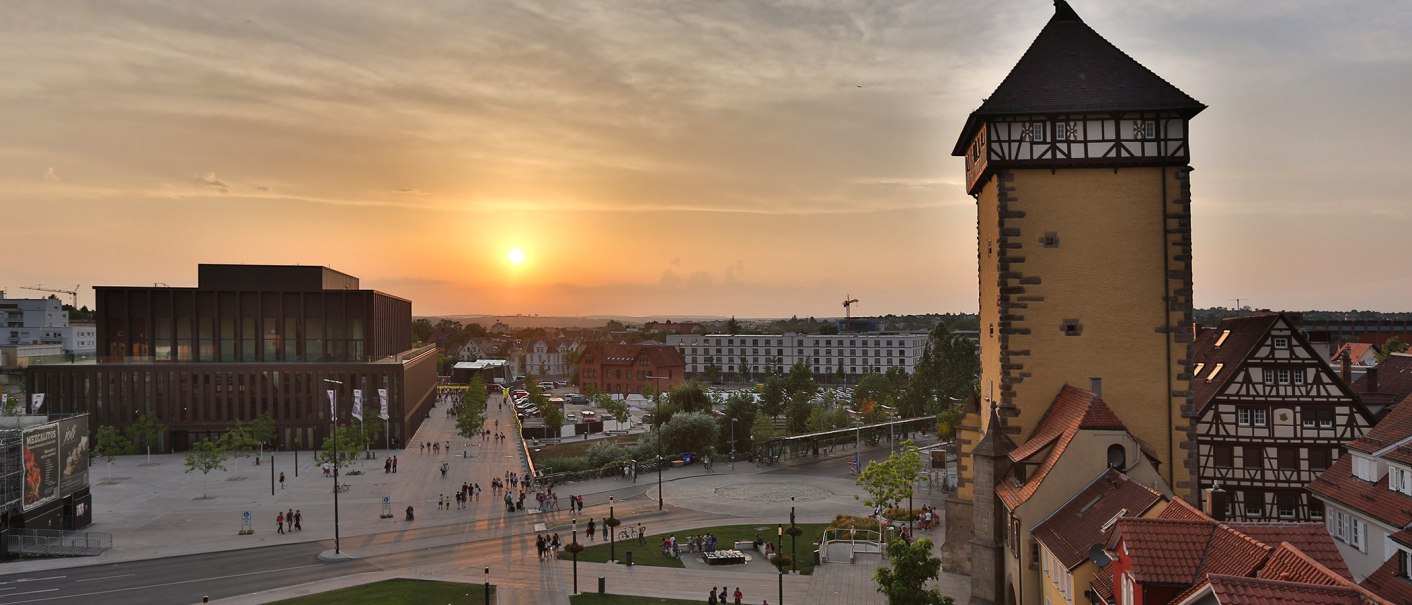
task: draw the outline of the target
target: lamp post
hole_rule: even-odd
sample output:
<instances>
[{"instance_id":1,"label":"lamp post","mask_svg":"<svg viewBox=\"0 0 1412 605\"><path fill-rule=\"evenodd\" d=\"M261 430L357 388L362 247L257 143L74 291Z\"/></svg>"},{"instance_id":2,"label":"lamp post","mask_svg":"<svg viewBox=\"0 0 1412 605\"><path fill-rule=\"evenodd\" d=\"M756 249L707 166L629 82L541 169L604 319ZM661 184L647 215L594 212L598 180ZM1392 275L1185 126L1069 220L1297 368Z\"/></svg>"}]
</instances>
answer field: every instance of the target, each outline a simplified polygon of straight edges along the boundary
<instances>
[{"instance_id":1,"label":"lamp post","mask_svg":"<svg viewBox=\"0 0 1412 605\"><path fill-rule=\"evenodd\" d=\"M338 440L337 431L338 427L336 406L337 392L337 386L332 390L331 409L333 456L333 485L334 507L335 553L341 555L341 545L339 527L339 487ZM344 383L340 381L324 378L324 382L340 386Z\"/></svg>"},{"instance_id":2,"label":"lamp post","mask_svg":"<svg viewBox=\"0 0 1412 605\"><path fill-rule=\"evenodd\" d=\"M792 573L797 573L797 537L795 517L795 504L794 506L795 497L791 496L791 503L790 519L791 531L792 552L791 569Z\"/></svg>"},{"instance_id":3,"label":"lamp post","mask_svg":"<svg viewBox=\"0 0 1412 605\"><path fill-rule=\"evenodd\" d=\"M615 548L615 525L611 522L615 520L614 509L614 498L611 494L609 497L610 503L610 514L608 520L605 521L605 526L607 526L610 539L610 563L616 563Z\"/></svg>"},{"instance_id":4,"label":"lamp post","mask_svg":"<svg viewBox=\"0 0 1412 605\"><path fill-rule=\"evenodd\" d=\"M783 565L777 565L778 577L778 604L783 605ZM783 531L782 525L777 526L777 542L775 550L777 557L781 556Z\"/></svg>"},{"instance_id":5,"label":"lamp post","mask_svg":"<svg viewBox=\"0 0 1412 605\"><path fill-rule=\"evenodd\" d=\"M736 425L739 419L733 416L731 419L731 437L730 441L731 447L730 453L731 457L731 469L733 472L736 454L735 443L736 443L734 435Z\"/></svg>"},{"instance_id":6,"label":"lamp post","mask_svg":"<svg viewBox=\"0 0 1412 605\"><path fill-rule=\"evenodd\" d=\"M490 581L489 583L490 572L489 567L484 567L484 585L483 589L484 601L484 605L490 605Z\"/></svg>"},{"instance_id":7,"label":"lamp post","mask_svg":"<svg viewBox=\"0 0 1412 605\"><path fill-rule=\"evenodd\" d=\"M655 384L654 393L654 407L653 422L657 425L654 432L657 434L656 455L659 495L658 493L659 511L663 510L662 469L662 465L663 459L661 449L661 431L662 425L660 411L660 380L664 377L650 375L645 378L654 380Z\"/></svg>"},{"instance_id":8,"label":"lamp post","mask_svg":"<svg viewBox=\"0 0 1412 605\"><path fill-rule=\"evenodd\" d=\"M577 542L576 515L572 519L572 538L570 551L573 557L573 586L574 594L578 594L577 555L581 548Z\"/></svg>"}]
</instances>

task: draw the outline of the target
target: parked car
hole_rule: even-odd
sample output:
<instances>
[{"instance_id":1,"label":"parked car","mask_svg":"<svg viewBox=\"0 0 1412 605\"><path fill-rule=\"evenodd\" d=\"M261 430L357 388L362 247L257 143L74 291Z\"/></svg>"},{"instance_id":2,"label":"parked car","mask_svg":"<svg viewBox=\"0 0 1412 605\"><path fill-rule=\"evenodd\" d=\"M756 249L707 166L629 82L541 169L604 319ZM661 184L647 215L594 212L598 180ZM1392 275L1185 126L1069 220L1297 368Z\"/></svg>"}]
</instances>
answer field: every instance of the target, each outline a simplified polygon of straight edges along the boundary
<instances>
[{"instance_id":1,"label":"parked car","mask_svg":"<svg viewBox=\"0 0 1412 605\"><path fill-rule=\"evenodd\" d=\"M556 384L551 381L543 381L539 382L537 386L542 390L547 391L556 388Z\"/></svg>"},{"instance_id":2,"label":"parked car","mask_svg":"<svg viewBox=\"0 0 1412 605\"><path fill-rule=\"evenodd\" d=\"M584 421L592 421L597 420L597 416L595 411L590 410L585 410L581 412L581 416Z\"/></svg>"},{"instance_id":3,"label":"parked car","mask_svg":"<svg viewBox=\"0 0 1412 605\"><path fill-rule=\"evenodd\" d=\"M573 423L577 423L580 419L579 415L575 413L567 413L565 417L566 422Z\"/></svg>"},{"instance_id":4,"label":"parked car","mask_svg":"<svg viewBox=\"0 0 1412 605\"><path fill-rule=\"evenodd\" d=\"M564 396L564 398L568 403L585 405L591 403L591 399L586 396L581 394L569 394Z\"/></svg>"}]
</instances>

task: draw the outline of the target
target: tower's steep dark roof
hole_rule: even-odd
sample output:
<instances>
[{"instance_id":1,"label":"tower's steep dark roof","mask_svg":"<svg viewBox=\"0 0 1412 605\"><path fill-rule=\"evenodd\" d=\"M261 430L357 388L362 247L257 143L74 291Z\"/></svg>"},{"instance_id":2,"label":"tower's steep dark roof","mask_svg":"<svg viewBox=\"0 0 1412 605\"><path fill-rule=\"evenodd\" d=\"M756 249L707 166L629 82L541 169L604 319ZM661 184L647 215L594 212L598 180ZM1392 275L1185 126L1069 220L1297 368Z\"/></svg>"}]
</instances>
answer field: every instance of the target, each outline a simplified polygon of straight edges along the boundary
<instances>
[{"instance_id":1,"label":"tower's steep dark roof","mask_svg":"<svg viewBox=\"0 0 1412 605\"><path fill-rule=\"evenodd\" d=\"M969 117L953 154L961 156L982 119L990 116L1105 111L1176 111L1190 117L1203 110L1205 106L1149 70L1091 29L1064 0L1056 0L1054 15L1000 85Z\"/></svg>"}]
</instances>

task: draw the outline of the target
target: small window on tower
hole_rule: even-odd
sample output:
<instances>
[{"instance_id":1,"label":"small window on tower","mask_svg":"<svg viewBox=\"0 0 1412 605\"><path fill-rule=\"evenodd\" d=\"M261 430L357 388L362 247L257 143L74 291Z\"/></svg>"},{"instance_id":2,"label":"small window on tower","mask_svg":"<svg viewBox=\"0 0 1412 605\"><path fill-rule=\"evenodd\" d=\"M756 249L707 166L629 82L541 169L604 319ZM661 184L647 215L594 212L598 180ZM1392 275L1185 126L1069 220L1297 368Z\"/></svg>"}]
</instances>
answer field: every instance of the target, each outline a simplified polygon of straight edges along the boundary
<instances>
[{"instance_id":1,"label":"small window on tower","mask_svg":"<svg viewBox=\"0 0 1412 605\"><path fill-rule=\"evenodd\" d=\"M1044 248L1055 248L1059 247L1059 240L1057 232L1047 232L1040 238L1040 242Z\"/></svg>"},{"instance_id":2,"label":"small window on tower","mask_svg":"<svg viewBox=\"0 0 1412 605\"><path fill-rule=\"evenodd\" d=\"M1077 319L1065 319L1061 325L1061 330L1065 336L1078 336L1082 334L1083 326Z\"/></svg>"}]
</instances>

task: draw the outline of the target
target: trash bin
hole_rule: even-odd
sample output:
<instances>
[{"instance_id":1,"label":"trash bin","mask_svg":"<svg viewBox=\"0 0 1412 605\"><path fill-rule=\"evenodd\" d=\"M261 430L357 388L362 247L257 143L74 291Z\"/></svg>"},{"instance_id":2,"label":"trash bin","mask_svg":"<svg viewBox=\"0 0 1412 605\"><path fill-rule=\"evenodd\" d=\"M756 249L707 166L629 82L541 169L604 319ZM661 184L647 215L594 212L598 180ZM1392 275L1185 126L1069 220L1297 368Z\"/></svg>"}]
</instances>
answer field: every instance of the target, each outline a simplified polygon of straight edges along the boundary
<instances>
[{"instance_id":1,"label":"trash bin","mask_svg":"<svg viewBox=\"0 0 1412 605\"><path fill-rule=\"evenodd\" d=\"M606 580L604 576L598 576L598 594L606 594Z\"/></svg>"},{"instance_id":2,"label":"trash bin","mask_svg":"<svg viewBox=\"0 0 1412 605\"><path fill-rule=\"evenodd\" d=\"M630 567L633 566L633 558L632 551L626 551L626 566Z\"/></svg>"}]
</instances>

